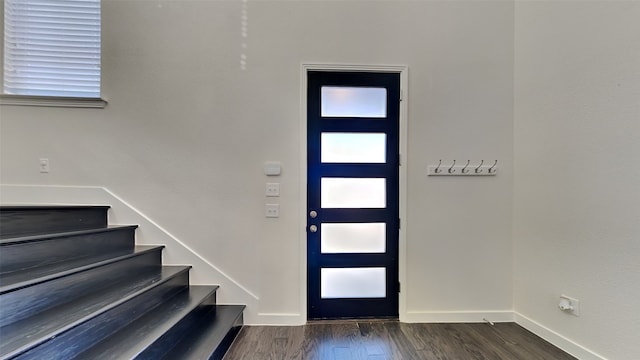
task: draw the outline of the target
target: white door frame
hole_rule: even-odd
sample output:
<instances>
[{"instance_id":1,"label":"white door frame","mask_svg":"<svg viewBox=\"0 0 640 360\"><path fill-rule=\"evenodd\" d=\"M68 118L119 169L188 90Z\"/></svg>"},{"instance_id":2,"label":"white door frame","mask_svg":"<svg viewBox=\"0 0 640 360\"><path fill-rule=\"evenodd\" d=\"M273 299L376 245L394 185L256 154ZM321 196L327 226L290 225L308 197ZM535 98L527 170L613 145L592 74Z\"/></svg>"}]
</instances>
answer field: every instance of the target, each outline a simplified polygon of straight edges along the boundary
<instances>
[{"instance_id":1,"label":"white door frame","mask_svg":"<svg viewBox=\"0 0 640 360\"><path fill-rule=\"evenodd\" d=\"M300 291L300 312L302 324L306 322L307 316L307 240L306 228L307 216L306 212L307 204L307 77L307 71L336 71L391 72L400 74L400 90L401 96L399 126L400 165L399 170L399 214L401 226L399 232L399 238L398 279L402 285L399 295L399 321L406 319L406 267L406 243L407 187L407 130L408 120L407 116L408 102L408 67L401 65L369 65L302 63L301 67L300 82L300 120L300 180L299 231Z\"/></svg>"}]
</instances>

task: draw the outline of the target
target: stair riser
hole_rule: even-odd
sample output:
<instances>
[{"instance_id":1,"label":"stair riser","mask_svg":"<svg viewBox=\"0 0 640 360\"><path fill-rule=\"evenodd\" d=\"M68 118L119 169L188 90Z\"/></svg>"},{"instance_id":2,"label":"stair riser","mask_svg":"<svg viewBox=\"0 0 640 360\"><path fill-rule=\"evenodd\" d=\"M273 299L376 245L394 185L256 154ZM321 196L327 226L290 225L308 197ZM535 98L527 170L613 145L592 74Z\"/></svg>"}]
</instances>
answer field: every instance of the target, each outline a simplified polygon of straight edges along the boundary
<instances>
[{"instance_id":1,"label":"stair riser","mask_svg":"<svg viewBox=\"0 0 640 360\"><path fill-rule=\"evenodd\" d=\"M51 208L38 207L30 208L18 208L4 207L0 209L0 238L25 234L53 232L59 232L103 228L107 226L107 207Z\"/></svg>"},{"instance_id":2,"label":"stair riser","mask_svg":"<svg viewBox=\"0 0 640 360\"><path fill-rule=\"evenodd\" d=\"M157 306L182 291L186 291L189 281L188 271L183 271L168 281L155 288L144 293L85 322L74 327L69 330L14 358L22 360L61 359L69 359L80 354L106 338L110 335L129 324Z\"/></svg>"},{"instance_id":3,"label":"stair riser","mask_svg":"<svg viewBox=\"0 0 640 360\"><path fill-rule=\"evenodd\" d=\"M7 245L0 248L0 272L5 273L51 264L80 257L98 255L113 252L127 252L134 248L135 228L124 228L93 234L86 234L38 240Z\"/></svg>"},{"instance_id":4,"label":"stair riser","mask_svg":"<svg viewBox=\"0 0 640 360\"><path fill-rule=\"evenodd\" d=\"M243 316L241 313L225 337L215 350L208 360L223 360L224 356L230 347L242 328L243 324Z\"/></svg>"},{"instance_id":5,"label":"stair riser","mask_svg":"<svg viewBox=\"0 0 640 360\"><path fill-rule=\"evenodd\" d=\"M206 318L208 313L215 310L215 305L206 305L203 303L186 316L178 323L161 337L147 349L134 358L137 360L155 360L160 359L176 344L187 334L191 328L199 326L199 324L203 318ZM215 293L205 302L206 303L215 303Z\"/></svg>"},{"instance_id":6,"label":"stair riser","mask_svg":"<svg viewBox=\"0 0 640 360\"><path fill-rule=\"evenodd\" d=\"M113 285L133 280L135 276L161 267L161 248L137 256L113 263L55 279L42 283L0 295L0 301L2 305L0 309L0 327L36 314L42 311L65 303L77 298L100 290Z\"/></svg>"},{"instance_id":7,"label":"stair riser","mask_svg":"<svg viewBox=\"0 0 640 360\"><path fill-rule=\"evenodd\" d=\"M164 353L158 360L173 360L177 359L186 360L221 359L224 355L241 329L243 322L242 312L245 307L234 305L230 306L226 305L216 305L215 309L202 318L200 323L193 327L171 350Z\"/></svg>"}]
</instances>

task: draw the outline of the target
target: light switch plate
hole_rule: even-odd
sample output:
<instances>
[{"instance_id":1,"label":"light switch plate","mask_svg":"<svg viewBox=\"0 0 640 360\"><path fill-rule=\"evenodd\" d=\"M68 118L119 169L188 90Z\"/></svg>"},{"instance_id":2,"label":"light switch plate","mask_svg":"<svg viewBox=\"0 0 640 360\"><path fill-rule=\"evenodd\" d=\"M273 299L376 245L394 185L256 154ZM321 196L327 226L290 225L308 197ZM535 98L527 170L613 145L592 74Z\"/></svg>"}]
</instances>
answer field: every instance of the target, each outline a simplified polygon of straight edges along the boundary
<instances>
[{"instance_id":1,"label":"light switch plate","mask_svg":"<svg viewBox=\"0 0 640 360\"><path fill-rule=\"evenodd\" d=\"M269 162L265 162L263 166L264 174L268 176L279 176L281 173L281 166L280 162L274 161L267 161Z\"/></svg>"}]
</instances>

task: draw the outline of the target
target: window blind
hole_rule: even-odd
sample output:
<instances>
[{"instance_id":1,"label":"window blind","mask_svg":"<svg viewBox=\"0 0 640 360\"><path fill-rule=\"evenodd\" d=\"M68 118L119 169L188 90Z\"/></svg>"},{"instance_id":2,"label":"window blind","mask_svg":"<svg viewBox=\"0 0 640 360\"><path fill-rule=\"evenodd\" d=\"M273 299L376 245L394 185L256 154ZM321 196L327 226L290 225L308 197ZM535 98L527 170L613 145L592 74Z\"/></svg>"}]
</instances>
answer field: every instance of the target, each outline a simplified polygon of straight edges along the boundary
<instances>
[{"instance_id":1,"label":"window blind","mask_svg":"<svg viewBox=\"0 0 640 360\"><path fill-rule=\"evenodd\" d=\"M100 0L5 0L4 11L5 20L4 65L4 94L21 95L100 98L101 34L101 25Z\"/></svg>"}]
</instances>

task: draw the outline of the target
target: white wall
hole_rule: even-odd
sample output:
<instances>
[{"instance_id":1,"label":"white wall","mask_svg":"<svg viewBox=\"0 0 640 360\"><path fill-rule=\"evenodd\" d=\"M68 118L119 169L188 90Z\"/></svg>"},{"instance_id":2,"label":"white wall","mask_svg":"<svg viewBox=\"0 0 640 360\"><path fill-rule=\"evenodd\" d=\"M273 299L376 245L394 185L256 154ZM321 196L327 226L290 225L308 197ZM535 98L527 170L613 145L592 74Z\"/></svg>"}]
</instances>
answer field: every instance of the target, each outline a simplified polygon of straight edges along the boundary
<instances>
[{"instance_id":1,"label":"white wall","mask_svg":"<svg viewBox=\"0 0 640 360\"><path fill-rule=\"evenodd\" d=\"M103 94L110 104L103 110L40 108L2 106L0 116L0 183L9 184L80 185L105 187L113 191L259 297L258 308L249 309L253 323L305 322L304 283L301 230L304 198L299 186L305 171L301 166L300 71L301 63L397 64L409 66L408 151L407 218L402 220L407 237L407 255L401 264L407 275L403 290L406 321L479 321L486 316L498 320L512 309L512 247L511 243L513 100L513 3L500 1L424 1L318 2L250 1L103 1ZM438 161L499 160L499 176L482 178L427 178L427 166ZM265 160L282 161L280 219L263 218L264 183L271 180L261 173ZM38 174L39 157L50 158L51 173ZM241 37L243 5L247 14L247 38ZM242 54L246 56L246 70L241 69Z\"/></svg>"},{"instance_id":2,"label":"white wall","mask_svg":"<svg viewBox=\"0 0 640 360\"><path fill-rule=\"evenodd\" d=\"M403 295L405 321L442 321L496 319L514 307L519 321L556 341L565 341L587 358L640 359L636 338L640 330L637 301L640 296L640 139L640 2L515 2L511 2L409 1L342 2L218 1L103 1L103 92L110 105L103 110L0 106L0 183L9 184L106 186L260 298L248 311L252 323L302 323L305 318L300 230L304 199L299 187L304 171L301 165L300 63L400 64L409 66L407 217L402 222L407 235ZM500 159L500 174L494 178L427 178L426 167L440 160ZM264 160L282 161L281 219L263 219ZM557 299L563 293L581 300L582 316L574 317L558 312ZM51 173L38 174L39 157L50 158ZM243 5L247 7L248 37L241 37ZM226 282L213 273L210 282ZM242 54L246 56L246 70L241 69Z\"/></svg>"},{"instance_id":3,"label":"white wall","mask_svg":"<svg viewBox=\"0 0 640 360\"><path fill-rule=\"evenodd\" d=\"M606 358L621 360L639 359L640 312L638 308L640 292L640 2L608 2L516 2L515 111L514 307L518 313L535 322L549 335L554 332ZM561 293L579 299L581 306L580 318L564 314L556 307ZM584 359L590 358L588 352L582 352Z\"/></svg>"}]
</instances>

